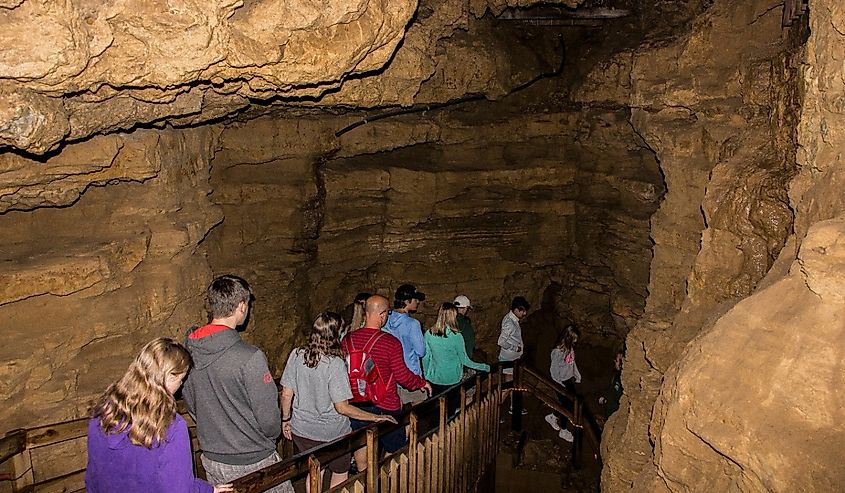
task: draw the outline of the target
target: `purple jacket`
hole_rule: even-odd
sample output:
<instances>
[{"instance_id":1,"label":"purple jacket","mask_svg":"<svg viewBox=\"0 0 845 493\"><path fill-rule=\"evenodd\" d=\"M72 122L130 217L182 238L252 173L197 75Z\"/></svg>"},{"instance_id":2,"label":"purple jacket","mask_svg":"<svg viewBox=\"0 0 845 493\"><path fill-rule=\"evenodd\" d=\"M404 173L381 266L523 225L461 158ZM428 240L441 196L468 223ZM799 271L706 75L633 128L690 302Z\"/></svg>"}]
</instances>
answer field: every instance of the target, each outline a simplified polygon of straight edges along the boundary
<instances>
[{"instance_id":1,"label":"purple jacket","mask_svg":"<svg viewBox=\"0 0 845 493\"><path fill-rule=\"evenodd\" d=\"M214 490L210 484L195 477L193 472L191 451L187 424L178 413L167 431L165 441L148 449L142 446L132 444L128 437L128 431L113 435L106 435L99 426L99 418L90 419L88 429L88 461L85 479L87 493L210 493Z\"/></svg>"}]
</instances>

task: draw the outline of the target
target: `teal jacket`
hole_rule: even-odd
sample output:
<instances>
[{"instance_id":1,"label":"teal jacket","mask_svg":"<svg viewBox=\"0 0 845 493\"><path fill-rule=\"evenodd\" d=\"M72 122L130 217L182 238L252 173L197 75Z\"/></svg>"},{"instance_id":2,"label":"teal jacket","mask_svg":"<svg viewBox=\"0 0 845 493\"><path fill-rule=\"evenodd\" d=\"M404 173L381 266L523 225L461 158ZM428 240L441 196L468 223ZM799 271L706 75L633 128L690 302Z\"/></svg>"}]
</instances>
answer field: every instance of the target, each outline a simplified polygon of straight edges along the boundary
<instances>
[{"instance_id":1,"label":"teal jacket","mask_svg":"<svg viewBox=\"0 0 845 493\"><path fill-rule=\"evenodd\" d=\"M422 361L425 379L434 384L443 385L451 385L459 383L462 379L464 366L481 371L490 371L489 365L474 362L467 355L464 340L461 334L447 328L445 337L434 335L430 332L426 332L424 336L426 351Z\"/></svg>"}]
</instances>

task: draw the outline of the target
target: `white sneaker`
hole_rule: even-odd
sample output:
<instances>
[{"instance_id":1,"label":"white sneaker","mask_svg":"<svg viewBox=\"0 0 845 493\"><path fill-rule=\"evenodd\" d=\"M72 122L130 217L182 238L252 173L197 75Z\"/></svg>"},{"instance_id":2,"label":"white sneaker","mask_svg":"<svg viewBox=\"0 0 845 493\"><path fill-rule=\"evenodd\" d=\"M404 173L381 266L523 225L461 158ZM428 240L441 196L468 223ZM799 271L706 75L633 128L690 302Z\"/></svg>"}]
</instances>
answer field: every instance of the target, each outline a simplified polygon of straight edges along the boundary
<instances>
[{"instance_id":1,"label":"white sneaker","mask_svg":"<svg viewBox=\"0 0 845 493\"><path fill-rule=\"evenodd\" d=\"M573 434L571 432L566 429L561 429L559 433L559 437L568 442L573 442L574 438Z\"/></svg>"},{"instance_id":2,"label":"white sneaker","mask_svg":"<svg viewBox=\"0 0 845 493\"><path fill-rule=\"evenodd\" d=\"M545 421L551 426L553 430L558 431L562 430L561 429L559 425L557 417L553 414L550 414L545 416Z\"/></svg>"}]
</instances>

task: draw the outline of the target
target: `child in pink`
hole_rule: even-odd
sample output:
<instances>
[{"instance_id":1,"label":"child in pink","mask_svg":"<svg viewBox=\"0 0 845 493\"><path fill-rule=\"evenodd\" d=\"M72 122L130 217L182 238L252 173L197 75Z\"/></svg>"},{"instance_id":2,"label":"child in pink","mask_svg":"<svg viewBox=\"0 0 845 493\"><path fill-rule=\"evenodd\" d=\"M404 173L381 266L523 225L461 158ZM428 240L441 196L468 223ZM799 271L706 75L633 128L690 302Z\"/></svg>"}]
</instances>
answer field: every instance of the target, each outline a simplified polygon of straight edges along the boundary
<instances>
[{"instance_id":1,"label":"child in pink","mask_svg":"<svg viewBox=\"0 0 845 493\"><path fill-rule=\"evenodd\" d=\"M575 393L575 383L581 383L581 376L575 360L575 345L581 333L576 326L570 325L565 328L559 343L551 352L551 358L550 373L553 380L563 386L573 394ZM571 443L574 438L572 433L567 429L568 419L564 416L553 413L546 416L545 419L555 431L559 431L559 437ZM564 400L561 396L561 404L564 404Z\"/></svg>"}]
</instances>

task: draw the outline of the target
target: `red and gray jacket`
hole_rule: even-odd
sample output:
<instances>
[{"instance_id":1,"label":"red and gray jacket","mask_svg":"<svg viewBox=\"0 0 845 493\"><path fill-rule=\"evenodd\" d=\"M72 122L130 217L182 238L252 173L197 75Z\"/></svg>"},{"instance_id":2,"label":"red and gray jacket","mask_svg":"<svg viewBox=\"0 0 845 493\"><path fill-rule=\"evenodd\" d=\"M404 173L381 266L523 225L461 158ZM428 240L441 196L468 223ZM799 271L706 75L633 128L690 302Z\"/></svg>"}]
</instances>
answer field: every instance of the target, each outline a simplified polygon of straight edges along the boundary
<instances>
[{"instance_id":1,"label":"red and gray jacket","mask_svg":"<svg viewBox=\"0 0 845 493\"><path fill-rule=\"evenodd\" d=\"M207 458L224 464L243 465L256 463L268 457L276 451L276 443L281 432L281 416L276 385L269 370L266 358L261 350L242 341L237 331L221 325L207 325L188 332L186 346L192 357L194 365L188 373L183 389L183 395L191 415L197 423L197 435L200 447Z\"/></svg>"}]
</instances>

